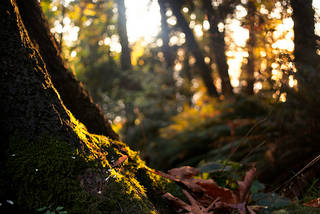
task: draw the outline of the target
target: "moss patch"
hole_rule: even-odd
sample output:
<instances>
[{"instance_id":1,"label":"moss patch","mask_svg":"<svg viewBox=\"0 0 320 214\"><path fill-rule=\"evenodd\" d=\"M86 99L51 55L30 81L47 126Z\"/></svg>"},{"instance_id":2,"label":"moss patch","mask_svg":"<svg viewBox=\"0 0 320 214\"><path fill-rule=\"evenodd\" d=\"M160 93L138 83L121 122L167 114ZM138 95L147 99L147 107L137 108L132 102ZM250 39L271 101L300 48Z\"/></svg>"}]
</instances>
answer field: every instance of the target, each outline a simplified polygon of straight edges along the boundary
<instances>
[{"instance_id":1,"label":"moss patch","mask_svg":"<svg viewBox=\"0 0 320 214\"><path fill-rule=\"evenodd\" d=\"M106 137L88 134L84 136L78 149L65 142L46 137L41 137L37 141L33 142L22 140L18 138L12 138L9 145L8 158L6 165L7 171L12 181L11 190L16 192L16 203L29 213L35 213L38 208L46 206L53 209L59 206L63 206L68 213L155 213L159 211L165 213L169 213L170 208L160 196L167 191L169 186L176 186L167 180L147 171L144 163L139 157L138 153L131 150L122 142L112 141ZM118 165L113 166L114 162L126 154L127 159Z\"/></svg>"},{"instance_id":2,"label":"moss patch","mask_svg":"<svg viewBox=\"0 0 320 214\"><path fill-rule=\"evenodd\" d=\"M7 170L12 180L12 189L17 192L17 203L28 210L33 211L43 206L54 207L61 205L70 210L75 209L84 209L88 204L89 195L80 187L78 177L88 165L85 161L77 156L75 150L67 143L43 137L36 142L30 142L14 138L11 141L9 147L9 158L7 164Z\"/></svg>"}]
</instances>

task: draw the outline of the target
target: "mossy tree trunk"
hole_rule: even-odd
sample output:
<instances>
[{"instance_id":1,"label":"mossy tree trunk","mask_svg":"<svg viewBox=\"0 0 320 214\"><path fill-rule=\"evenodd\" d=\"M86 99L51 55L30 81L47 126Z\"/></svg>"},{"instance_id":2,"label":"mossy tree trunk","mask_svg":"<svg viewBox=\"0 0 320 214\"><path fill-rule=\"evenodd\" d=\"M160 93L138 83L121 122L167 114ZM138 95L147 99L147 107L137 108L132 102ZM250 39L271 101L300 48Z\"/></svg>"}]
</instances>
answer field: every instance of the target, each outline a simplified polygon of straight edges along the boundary
<instances>
[{"instance_id":1,"label":"mossy tree trunk","mask_svg":"<svg viewBox=\"0 0 320 214\"><path fill-rule=\"evenodd\" d=\"M20 14L23 20L24 25L28 32L29 37L33 43L38 49L43 59L46 63L46 68L56 89L58 90L62 100L65 105L81 122L86 124L87 129L92 133L106 135L114 139L118 139L118 135L113 131L108 121L105 117L100 107L95 104L90 96L81 83L77 80L72 72L68 71L61 57L59 46L53 36L50 32L47 20L46 20L39 4L37 0L31 0L27 1L23 0L17 0L17 3L20 9Z\"/></svg>"},{"instance_id":2,"label":"mossy tree trunk","mask_svg":"<svg viewBox=\"0 0 320 214\"><path fill-rule=\"evenodd\" d=\"M169 186L176 187L166 180L149 172L147 167L140 159L137 153L132 151L123 143L104 136L90 134L82 123L78 122L63 104L47 70L47 62L39 50L42 43L38 41L36 45L30 40L29 32L21 15L20 5L14 0L5 0L0 2L0 52L1 56L0 67L0 96L2 103L1 130L3 134L1 139L0 184L0 213L38 213L37 208L44 207L48 210L53 210L60 205L69 213L149 213L160 212L167 213L171 212L161 195Z\"/></svg>"}]
</instances>

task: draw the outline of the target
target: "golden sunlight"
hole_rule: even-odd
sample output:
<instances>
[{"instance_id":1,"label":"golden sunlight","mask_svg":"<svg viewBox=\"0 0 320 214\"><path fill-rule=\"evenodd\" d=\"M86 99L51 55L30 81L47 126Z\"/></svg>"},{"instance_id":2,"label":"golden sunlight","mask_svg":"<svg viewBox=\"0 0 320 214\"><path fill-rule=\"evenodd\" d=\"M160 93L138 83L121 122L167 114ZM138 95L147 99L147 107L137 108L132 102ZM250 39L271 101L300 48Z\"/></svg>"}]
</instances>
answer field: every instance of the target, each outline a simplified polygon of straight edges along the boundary
<instances>
[{"instance_id":1,"label":"golden sunlight","mask_svg":"<svg viewBox=\"0 0 320 214\"><path fill-rule=\"evenodd\" d=\"M131 43L135 42L142 38L148 43L151 43L160 31L160 21L161 19L159 6L157 2L148 0L125 0L127 19L127 28L129 40L130 44Z\"/></svg>"}]
</instances>

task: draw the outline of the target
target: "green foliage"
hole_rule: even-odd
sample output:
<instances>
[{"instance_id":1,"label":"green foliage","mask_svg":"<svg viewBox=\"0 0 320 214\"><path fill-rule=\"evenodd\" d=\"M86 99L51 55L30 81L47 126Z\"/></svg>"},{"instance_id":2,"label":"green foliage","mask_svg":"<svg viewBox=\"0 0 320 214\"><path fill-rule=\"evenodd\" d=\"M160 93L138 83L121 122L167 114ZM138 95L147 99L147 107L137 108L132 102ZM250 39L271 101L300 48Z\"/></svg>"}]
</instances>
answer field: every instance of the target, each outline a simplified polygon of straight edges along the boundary
<instances>
[{"instance_id":1,"label":"green foliage","mask_svg":"<svg viewBox=\"0 0 320 214\"><path fill-rule=\"evenodd\" d=\"M193 108L186 106L184 110L172 118L173 122L172 124L160 130L161 135L160 138L154 138L147 151L150 156L150 164L155 167L162 168L185 165L197 165L200 161L205 160L206 162L224 160L228 158L231 152L237 149L237 153L232 157L235 161L245 157L247 162L257 160L257 152L262 150L264 146L259 148L258 145L262 143L264 139L263 133L265 133L270 126L265 124L260 124L270 110L270 106L267 101L261 100L251 97L239 97L234 100L229 100L219 103L210 103L203 105L198 108ZM252 149L258 147L258 151L246 157ZM161 149L161 153L157 152ZM248 112L246 116L245 112Z\"/></svg>"},{"instance_id":2,"label":"green foliage","mask_svg":"<svg viewBox=\"0 0 320 214\"><path fill-rule=\"evenodd\" d=\"M58 206L58 207L54 209L49 209L51 208L44 206L46 207L43 207L36 210L39 212L41 212L45 214L66 214L69 212L62 210L65 209L61 206Z\"/></svg>"},{"instance_id":3,"label":"green foliage","mask_svg":"<svg viewBox=\"0 0 320 214\"><path fill-rule=\"evenodd\" d=\"M287 206L291 205L291 201L288 199L284 197L282 197L275 193L265 193L259 192L252 195L252 200L255 201L256 204L267 208L261 212L264 213L272 214L274 210L277 210L284 207L289 207Z\"/></svg>"}]
</instances>

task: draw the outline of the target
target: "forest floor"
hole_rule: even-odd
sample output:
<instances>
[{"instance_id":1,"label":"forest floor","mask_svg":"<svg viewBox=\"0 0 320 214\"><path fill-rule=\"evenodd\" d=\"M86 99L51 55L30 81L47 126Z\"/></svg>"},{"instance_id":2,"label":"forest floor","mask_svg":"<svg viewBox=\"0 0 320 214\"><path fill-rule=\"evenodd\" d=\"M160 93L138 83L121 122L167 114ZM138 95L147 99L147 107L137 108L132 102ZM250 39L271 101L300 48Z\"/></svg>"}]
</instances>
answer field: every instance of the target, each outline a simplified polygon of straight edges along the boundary
<instances>
[{"instance_id":1,"label":"forest floor","mask_svg":"<svg viewBox=\"0 0 320 214\"><path fill-rule=\"evenodd\" d=\"M152 167L165 171L173 167L168 173L157 172L163 176L176 182L184 187L185 202L171 195L165 197L174 203L177 207L184 211L201 210L205 213L209 213L209 208L215 207L217 211L223 206L222 214L228 205L233 204L230 209L242 213L246 210L252 213L319 213L320 202L319 157L319 128L315 111L311 112L312 105L307 109L299 96L299 102L295 97L284 103L274 103L260 97L240 96L236 98L218 103L205 103L198 111L188 108L174 117L171 125L161 129L157 143L149 145L142 154ZM220 195L216 201L211 198L217 198L216 194ZM187 200L191 204L186 204Z\"/></svg>"}]
</instances>

